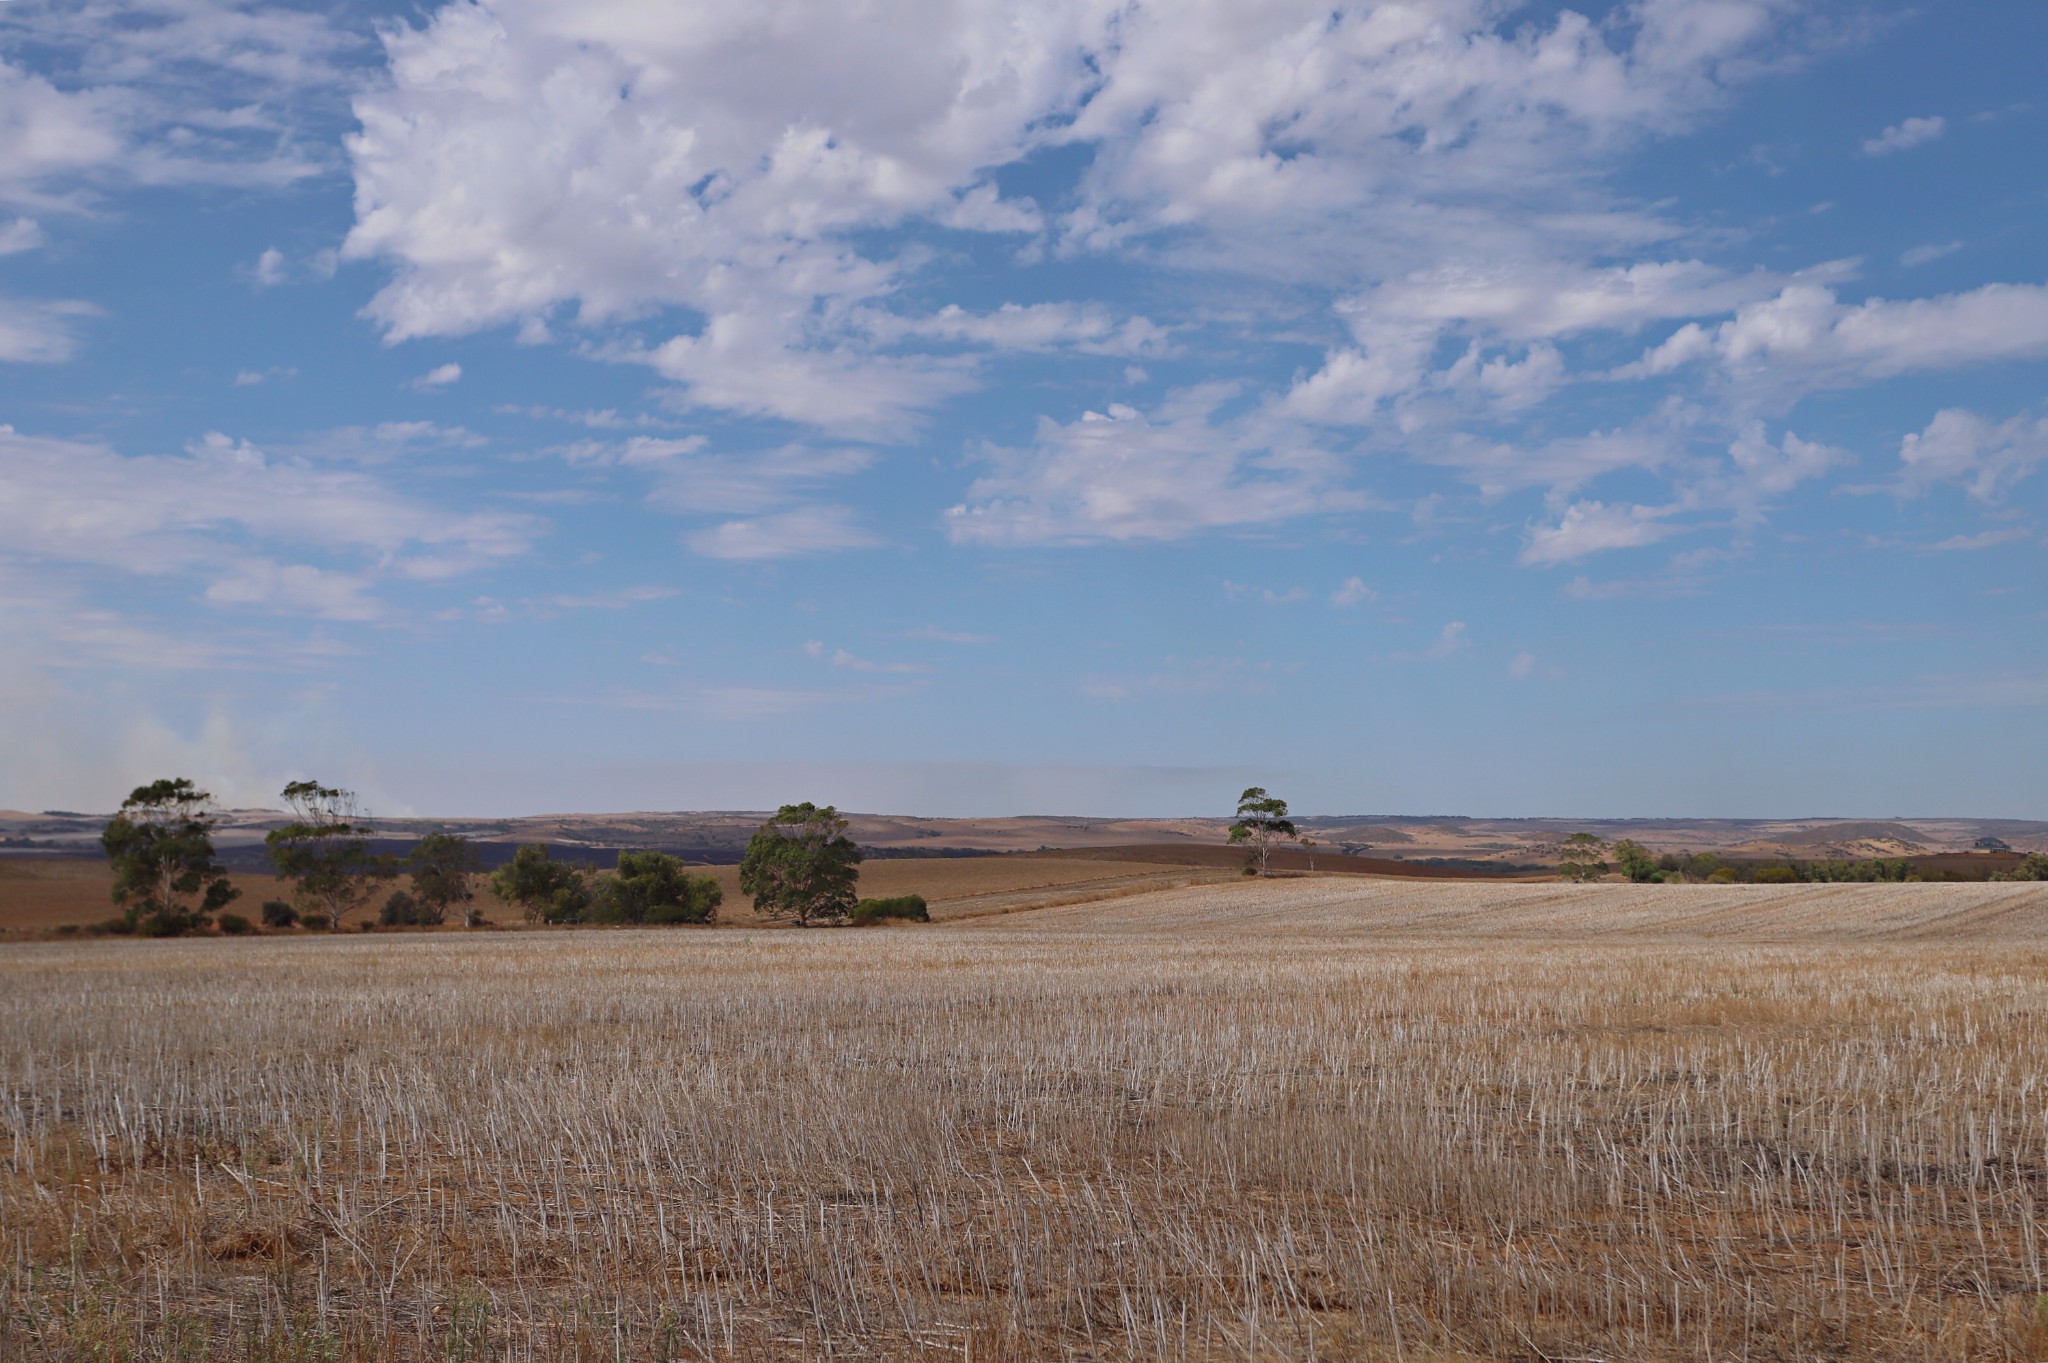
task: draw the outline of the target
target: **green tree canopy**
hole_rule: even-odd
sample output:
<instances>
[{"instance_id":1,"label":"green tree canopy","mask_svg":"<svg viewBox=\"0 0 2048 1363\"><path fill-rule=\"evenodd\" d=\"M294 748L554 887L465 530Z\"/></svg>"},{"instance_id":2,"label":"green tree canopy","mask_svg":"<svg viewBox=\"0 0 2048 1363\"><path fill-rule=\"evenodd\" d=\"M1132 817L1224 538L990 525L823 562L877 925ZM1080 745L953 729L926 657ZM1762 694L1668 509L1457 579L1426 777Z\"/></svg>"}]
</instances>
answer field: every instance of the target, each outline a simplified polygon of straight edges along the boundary
<instances>
[{"instance_id":1,"label":"green tree canopy","mask_svg":"<svg viewBox=\"0 0 2048 1363\"><path fill-rule=\"evenodd\" d=\"M615 874L600 878L589 917L591 921L654 925L713 922L724 893L714 876L690 873L679 858L656 851L622 852Z\"/></svg>"},{"instance_id":2,"label":"green tree canopy","mask_svg":"<svg viewBox=\"0 0 2048 1363\"><path fill-rule=\"evenodd\" d=\"M857 904L857 881L862 852L845 834L849 825L832 806L819 807L808 802L784 806L752 836L740 866L741 889L752 896L756 911L768 916L793 918L801 927L820 920L833 921L846 917Z\"/></svg>"},{"instance_id":3,"label":"green tree canopy","mask_svg":"<svg viewBox=\"0 0 2048 1363\"><path fill-rule=\"evenodd\" d=\"M476 927L481 919L476 905L474 882L481 868L481 861L474 846L467 838L443 832L434 832L422 837L409 854L408 861L413 897L440 915L445 915L457 905L462 907L464 927Z\"/></svg>"},{"instance_id":4,"label":"green tree canopy","mask_svg":"<svg viewBox=\"0 0 2048 1363\"><path fill-rule=\"evenodd\" d=\"M495 873L490 880L491 891L502 900L520 905L529 921L560 923L579 921L591 904L592 892L585 869L570 863L553 860L546 844L523 844L516 850L513 860Z\"/></svg>"},{"instance_id":5,"label":"green tree canopy","mask_svg":"<svg viewBox=\"0 0 2048 1363\"><path fill-rule=\"evenodd\" d=\"M1596 880L1608 872L1609 866L1604 857L1608 845L1591 832L1577 832L1565 838L1560 848L1559 875L1562 879L1581 883Z\"/></svg>"},{"instance_id":6,"label":"green tree canopy","mask_svg":"<svg viewBox=\"0 0 2048 1363\"><path fill-rule=\"evenodd\" d=\"M187 779L177 777L135 788L103 830L102 845L115 871L112 896L130 927L148 935L175 935L204 926L209 916L239 896L217 858L211 836L217 822L209 794Z\"/></svg>"},{"instance_id":7,"label":"green tree canopy","mask_svg":"<svg viewBox=\"0 0 2048 1363\"><path fill-rule=\"evenodd\" d=\"M1658 860L1643 846L1631 839L1620 839L1612 845L1611 851L1621 871L1628 880L1635 883L1646 883L1656 878L1659 868Z\"/></svg>"},{"instance_id":8,"label":"green tree canopy","mask_svg":"<svg viewBox=\"0 0 2048 1363\"><path fill-rule=\"evenodd\" d=\"M373 853L367 838L371 830L353 792L308 781L294 781L281 792L292 813L292 821L266 835L269 860L279 878L292 882L302 908L324 915L330 928L338 931L346 915L368 902L381 882L398 873L394 859Z\"/></svg>"},{"instance_id":9,"label":"green tree canopy","mask_svg":"<svg viewBox=\"0 0 2048 1363\"><path fill-rule=\"evenodd\" d=\"M1272 846L1279 841L1299 839L1299 831L1290 818L1287 801L1269 795L1264 788L1250 787L1241 794L1236 811L1236 821L1229 828L1228 843L1247 845L1245 869L1247 874L1267 875Z\"/></svg>"}]
</instances>

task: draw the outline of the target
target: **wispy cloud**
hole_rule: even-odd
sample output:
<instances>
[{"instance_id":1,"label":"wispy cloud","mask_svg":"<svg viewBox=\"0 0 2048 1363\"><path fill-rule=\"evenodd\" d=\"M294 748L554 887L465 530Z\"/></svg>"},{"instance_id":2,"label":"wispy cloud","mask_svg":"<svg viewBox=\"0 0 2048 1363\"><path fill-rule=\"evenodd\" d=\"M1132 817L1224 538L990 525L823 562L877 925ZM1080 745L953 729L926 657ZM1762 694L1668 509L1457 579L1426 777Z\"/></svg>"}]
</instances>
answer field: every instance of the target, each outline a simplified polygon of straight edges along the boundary
<instances>
[{"instance_id":1,"label":"wispy cloud","mask_svg":"<svg viewBox=\"0 0 2048 1363\"><path fill-rule=\"evenodd\" d=\"M1946 119L1938 116L1911 117L1884 129L1880 134L1863 142L1861 150L1865 156L1879 157L1925 145L1939 139L1946 131Z\"/></svg>"}]
</instances>

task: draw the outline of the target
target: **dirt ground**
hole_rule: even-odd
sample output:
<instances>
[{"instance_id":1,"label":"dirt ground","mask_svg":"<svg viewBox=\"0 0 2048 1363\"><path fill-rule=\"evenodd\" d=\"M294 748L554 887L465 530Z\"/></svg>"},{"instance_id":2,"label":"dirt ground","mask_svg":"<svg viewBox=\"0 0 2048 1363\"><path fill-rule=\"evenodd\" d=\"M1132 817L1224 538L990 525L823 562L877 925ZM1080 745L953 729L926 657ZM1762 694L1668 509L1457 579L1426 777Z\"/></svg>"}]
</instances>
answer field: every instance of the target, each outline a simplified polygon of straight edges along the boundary
<instances>
[{"instance_id":1,"label":"dirt ground","mask_svg":"<svg viewBox=\"0 0 2048 1363\"><path fill-rule=\"evenodd\" d=\"M1125 864L1093 858L1024 855L980 858L884 859L868 862L861 871L861 893L869 897L922 893L937 919L971 917L1234 878L1232 873L1219 868L1170 864ZM86 926L113 917L110 867L103 861L74 858L0 857L0 939L45 936L65 925ZM264 900L288 896L287 889L271 876L238 873L230 877L243 893L231 910L254 920ZM725 894L720 920L740 924L756 922L749 900L739 890L737 865L701 868L718 879ZM484 893L484 916L499 926L523 926L519 909ZM374 908L357 916L375 918Z\"/></svg>"}]
</instances>

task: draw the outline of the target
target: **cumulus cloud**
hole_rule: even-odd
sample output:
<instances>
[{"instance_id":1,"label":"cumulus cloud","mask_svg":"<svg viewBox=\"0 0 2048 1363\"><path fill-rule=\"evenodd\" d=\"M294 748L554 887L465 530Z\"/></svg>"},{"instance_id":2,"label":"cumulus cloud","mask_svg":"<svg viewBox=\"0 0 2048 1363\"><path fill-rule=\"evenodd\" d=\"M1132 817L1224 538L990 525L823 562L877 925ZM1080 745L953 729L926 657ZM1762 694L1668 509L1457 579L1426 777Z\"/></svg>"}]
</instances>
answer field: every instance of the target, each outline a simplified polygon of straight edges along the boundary
<instances>
[{"instance_id":1,"label":"cumulus cloud","mask_svg":"<svg viewBox=\"0 0 2048 1363\"><path fill-rule=\"evenodd\" d=\"M1994 501L2048 460L2048 418L2016 417L1998 424L1966 409L1954 408L1940 411L1922 431L1904 436L1900 452L1901 466L1897 486L1904 495L1920 495L1940 483L1956 483L1979 501Z\"/></svg>"},{"instance_id":2,"label":"cumulus cloud","mask_svg":"<svg viewBox=\"0 0 2048 1363\"><path fill-rule=\"evenodd\" d=\"M1316 448L1244 421L1218 420L1216 410L1230 395L1226 388L1210 387L1179 394L1149 416L1119 403L1066 424L1041 419L1034 443L1021 449L988 448L983 455L994 470L972 483L965 501L946 512L948 530L956 542L1000 545L1159 541L1205 530L1267 523L1357 504L1336 486L1340 465Z\"/></svg>"},{"instance_id":3,"label":"cumulus cloud","mask_svg":"<svg viewBox=\"0 0 2048 1363\"><path fill-rule=\"evenodd\" d=\"M1600 552L1652 544L1673 533L1674 527L1661 520L1669 509L1627 505L1610 505L1594 501L1574 503L1567 507L1555 525L1531 527L1519 561L1526 565L1547 567Z\"/></svg>"},{"instance_id":4,"label":"cumulus cloud","mask_svg":"<svg viewBox=\"0 0 2048 1363\"><path fill-rule=\"evenodd\" d=\"M286 264L283 252L273 247L263 250L251 272L252 279L259 288L273 287L284 282L287 276Z\"/></svg>"},{"instance_id":5,"label":"cumulus cloud","mask_svg":"<svg viewBox=\"0 0 2048 1363\"><path fill-rule=\"evenodd\" d=\"M1710 328L1690 322L1643 356L1632 373L1658 375L1709 358L1737 371L1783 379L1791 368L1813 381L1868 381L1913 372L2048 355L2048 285L1992 284L1970 291L1909 300L1870 299L1857 305L1839 302L1833 289L1816 283L1791 284L1772 298L1742 307L1732 319Z\"/></svg>"},{"instance_id":6,"label":"cumulus cloud","mask_svg":"<svg viewBox=\"0 0 2048 1363\"><path fill-rule=\"evenodd\" d=\"M1865 156L1878 157L1924 145L1939 139L1945 131L1947 121L1941 116L1910 117L1897 124L1885 128L1878 136L1865 140L1861 145Z\"/></svg>"},{"instance_id":7,"label":"cumulus cloud","mask_svg":"<svg viewBox=\"0 0 2048 1363\"><path fill-rule=\"evenodd\" d=\"M457 362L449 362L438 366L415 378L409 386L420 391L430 391L451 386L463 377L463 367Z\"/></svg>"},{"instance_id":8,"label":"cumulus cloud","mask_svg":"<svg viewBox=\"0 0 2048 1363\"><path fill-rule=\"evenodd\" d=\"M1331 604L1340 607L1351 607L1377 598L1377 593L1360 578L1355 576L1349 578L1330 595Z\"/></svg>"},{"instance_id":9,"label":"cumulus cloud","mask_svg":"<svg viewBox=\"0 0 2048 1363\"><path fill-rule=\"evenodd\" d=\"M1537 24L1481 0L1441 0L1428 8L1284 3L1197 9L1073 0L1019 10L987 0L946 0L880 15L796 0L678 15L617 0L563 7L540 0L482 0L385 33L388 79L356 101L362 130L350 143L359 212L346 249L392 267L370 310L392 340L515 325L531 336L638 320L672 334L606 351L653 367L702 405L884 439L980 381L974 366L930 351L955 346L1141 356L1163 347L1163 328L1083 304L1017 302L979 313L951 301L925 312L908 302L932 258L887 233L923 229L1050 236L1059 251L1122 253L1358 291L1359 309L1408 323L1425 351L1432 331L1464 324L1523 341L1732 307L1763 287L1690 259L1594 267L1579 260L1668 240L1676 229L1601 192L1600 171L1640 138L1687 127L1789 40L1776 6L1756 0L1701 6L1648 0L1622 25L1597 25L1571 12ZM1301 393L1304 415L1331 420L1411 381L1415 357L1363 338L1358 353L1331 356L1325 394ZM1068 209L1050 222L1037 202L1003 199L993 173L1059 143L1093 150ZM1480 364L1477 381L1505 411L1536 402L1561 376L1553 350Z\"/></svg>"}]
</instances>

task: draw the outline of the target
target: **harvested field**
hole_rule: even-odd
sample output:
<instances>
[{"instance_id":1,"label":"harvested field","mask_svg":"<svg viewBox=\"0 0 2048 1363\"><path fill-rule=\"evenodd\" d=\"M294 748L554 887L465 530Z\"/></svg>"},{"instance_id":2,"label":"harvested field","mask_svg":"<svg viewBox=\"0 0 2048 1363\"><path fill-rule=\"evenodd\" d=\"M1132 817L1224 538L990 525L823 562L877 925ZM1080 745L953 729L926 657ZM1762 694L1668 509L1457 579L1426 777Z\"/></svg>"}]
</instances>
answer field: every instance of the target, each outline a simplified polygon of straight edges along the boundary
<instances>
[{"instance_id":1,"label":"harvested field","mask_svg":"<svg viewBox=\"0 0 2048 1363\"><path fill-rule=\"evenodd\" d=\"M873 860L862 868L861 892L866 895L923 894L938 918L1000 913L1052 903L1081 902L1144 890L1232 880L1234 874L1211 867L1171 863L1132 865L1098 859L1028 854L951 859ZM17 857L0 859L0 934L41 935L68 924L82 927L113 917L111 867L101 859ZM230 877L243 893L231 909L253 918L264 899L289 896L289 889L265 874L235 873ZM721 920L743 924L757 921L739 888L737 865L696 868L717 878L725 894ZM485 916L499 925L520 925L521 910L482 893ZM375 917L375 905L355 917Z\"/></svg>"},{"instance_id":2,"label":"harvested field","mask_svg":"<svg viewBox=\"0 0 2048 1363\"><path fill-rule=\"evenodd\" d=\"M1 1358L258 1359L2038 1359L2048 1354L2039 1201L2048 1194L2048 903L2040 886L1564 887L1303 880L1184 889L958 923L862 932L694 930L23 944L0 948Z\"/></svg>"}]
</instances>

